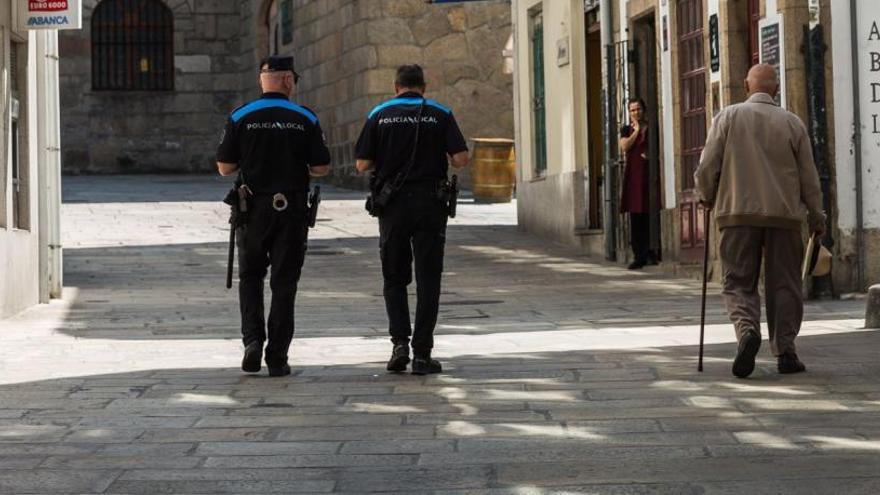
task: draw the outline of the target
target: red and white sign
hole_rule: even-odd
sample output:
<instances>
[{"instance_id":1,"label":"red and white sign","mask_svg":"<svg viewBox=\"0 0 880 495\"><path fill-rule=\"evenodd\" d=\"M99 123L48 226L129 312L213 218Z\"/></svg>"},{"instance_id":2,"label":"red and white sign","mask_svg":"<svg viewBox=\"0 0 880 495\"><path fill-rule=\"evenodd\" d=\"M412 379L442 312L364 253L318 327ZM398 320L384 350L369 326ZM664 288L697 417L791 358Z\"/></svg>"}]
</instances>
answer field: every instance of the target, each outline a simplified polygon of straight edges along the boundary
<instances>
[{"instance_id":1,"label":"red and white sign","mask_svg":"<svg viewBox=\"0 0 880 495\"><path fill-rule=\"evenodd\" d=\"M55 12L69 9L68 0L28 0L28 9L30 13L41 12Z\"/></svg>"}]
</instances>

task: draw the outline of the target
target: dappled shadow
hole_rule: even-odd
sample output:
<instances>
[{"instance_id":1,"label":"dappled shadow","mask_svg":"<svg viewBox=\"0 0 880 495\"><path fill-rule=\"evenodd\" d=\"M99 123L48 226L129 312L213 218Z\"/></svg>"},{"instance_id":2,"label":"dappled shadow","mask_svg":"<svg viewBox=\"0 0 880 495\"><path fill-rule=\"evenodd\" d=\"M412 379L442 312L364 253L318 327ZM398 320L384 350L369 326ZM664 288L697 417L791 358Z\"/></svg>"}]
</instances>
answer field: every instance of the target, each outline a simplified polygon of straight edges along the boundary
<instances>
[{"instance_id":1,"label":"dappled shadow","mask_svg":"<svg viewBox=\"0 0 880 495\"><path fill-rule=\"evenodd\" d=\"M657 329L698 325L699 319L700 287L698 281L672 278L656 272L633 272L577 255L561 247L543 244L509 226L451 225L448 232L447 257L438 334L477 335L539 331L593 330L649 327ZM65 285L77 289L63 332L84 338L143 339L237 338L239 325L237 288L225 289L227 245L222 242L106 247L66 249L65 254ZM381 291L381 274L376 237L340 237L311 239L297 298L297 333L303 336L357 336L385 338L387 321ZM860 316L863 304L858 301L828 301L807 304L807 321L851 320ZM709 295L708 322L719 326L728 323L716 286Z\"/></svg>"},{"instance_id":2,"label":"dappled shadow","mask_svg":"<svg viewBox=\"0 0 880 495\"><path fill-rule=\"evenodd\" d=\"M622 352L523 352L506 354L446 352L439 346L447 373L429 377L386 374L380 361L325 365L298 364L297 353L311 338L294 341L294 376L280 379L244 375L230 367L152 369L0 385L0 481L0 492L50 492L59 473L67 478L63 490L76 492L163 493L282 491L386 491L406 493L462 489L530 489L529 493L551 493L553 488L579 492L614 493L616 484L657 485L649 493L700 493L730 489L748 480L756 493L826 492L822 487L880 487L880 386L876 381L880 366L869 351L880 345L880 332L803 337L800 352L810 372L791 376L777 375L764 350L753 379L737 380L729 375L733 344L708 346L706 373L695 372L695 347L664 347ZM229 345L227 359L233 363L239 357Z\"/></svg>"}]
</instances>

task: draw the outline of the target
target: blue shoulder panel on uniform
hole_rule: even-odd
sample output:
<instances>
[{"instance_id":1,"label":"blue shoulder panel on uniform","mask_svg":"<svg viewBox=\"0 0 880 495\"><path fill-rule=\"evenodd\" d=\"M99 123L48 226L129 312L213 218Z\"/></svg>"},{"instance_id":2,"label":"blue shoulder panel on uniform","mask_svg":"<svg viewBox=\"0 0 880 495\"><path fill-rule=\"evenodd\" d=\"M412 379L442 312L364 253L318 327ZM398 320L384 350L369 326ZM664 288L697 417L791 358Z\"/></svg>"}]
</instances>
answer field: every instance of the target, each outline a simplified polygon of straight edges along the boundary
<instances>
[{"instance_id":1,"label":"blue shoulder panel on uniform","mask_svg":"<svg viewBox=\"0 0 880 495\"><path fill-rule=\"evenodd\" d=\"M372 118L378 112L392 106L401 105L417 105L421 104L422 100L421 98L394 98L396 99L389 100L377 106L369 113L368 118ZM439 109L447 114L452 113L450 109L431 99L426 99L425 102L428 105Z\"/></svg>"},{"instance_id":2,"label":"blue shoulder panel on uniform","mask_svg":"<svg viewBox=\"0 0 880 495\"><path fill-rule=\"evenodd\" d=\"M452 110L434 100L429 99L425 102L429 105L439 109L444 112L448 114L452 114Z\"/></svg>"},{"instance_id":3,"label":"blue shoulder panel on uniform","mask_svg":"<svg viewBox=\"0 0 880 495\"><path fill-rule=\"evenodd\" d=\"M236 122L248 114L260 110L268 108L285 108L299 113L307 118L315 125L318 121L317 116L307 109L288 101L277 99L260 99L247 104L232 113L231 118L233 122Z\"/></svg>"}]
</instances>

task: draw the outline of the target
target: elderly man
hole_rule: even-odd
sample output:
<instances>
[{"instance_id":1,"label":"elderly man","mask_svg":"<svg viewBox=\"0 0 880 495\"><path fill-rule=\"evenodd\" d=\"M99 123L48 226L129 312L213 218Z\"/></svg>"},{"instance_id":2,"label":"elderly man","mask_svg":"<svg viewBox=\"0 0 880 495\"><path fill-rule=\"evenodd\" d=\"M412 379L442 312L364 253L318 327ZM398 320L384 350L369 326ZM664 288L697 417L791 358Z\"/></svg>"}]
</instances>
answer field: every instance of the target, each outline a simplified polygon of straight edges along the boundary
<instances>
[{"instance_id":1,"label":"elderly man","mask_svg":"<svg viewBox=\"0 0 880 495\"><path fill-rule=\"evenodd\" d=\"M713 209L720 233L720 252L723 274L723 294L730 318L734 325L739 344L732 371L736 377L745 378L753 372L757 353L761 343L759 281L762 258L765 265L765 293L771 351L777 357L779 373L798 373L806 370L796 353L795 342L803 317L802 283L799 269L804 250L801 232L805 209L811 231L821 236L824 232L825 216L822 210L822 195L806 128L798 117L776 105L774 99L779 87L778 77L773 66L762 64L750 69L745 85L749 97L746 102L725 108L714 119L695 177L701 201Z\"/></svg>"}]
</instances>

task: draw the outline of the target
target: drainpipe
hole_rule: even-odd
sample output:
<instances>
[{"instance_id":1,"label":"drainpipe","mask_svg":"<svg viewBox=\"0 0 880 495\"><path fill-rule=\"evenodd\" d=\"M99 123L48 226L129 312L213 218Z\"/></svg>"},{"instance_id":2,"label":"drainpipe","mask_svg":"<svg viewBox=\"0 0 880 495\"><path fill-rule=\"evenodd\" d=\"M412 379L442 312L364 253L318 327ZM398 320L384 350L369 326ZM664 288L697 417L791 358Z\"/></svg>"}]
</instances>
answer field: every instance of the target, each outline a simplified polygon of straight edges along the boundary
<instances>
[{"instance_id":1,"label":"drainpipe","mask_svg":"<svg viewBox=\"0 0 880 495\"><path fill-rule=\"evenodd\" d=\"M862 171L862 140L861 131L862 125L860 111L860 86L858 44L858 23L857 0L850 0L851 28L852 26L851 37L852 65L854 124L853 140L855 159L856 214L857 272L857 291L862 292L865 287L864 267L865 259L863 196Z\"/></svg>"},{"instance_id":2,"label":"drainpipe","mask_svg":"<svg viewBox=\"0 0 880 495\"><path fill-rule=\"evenodd\" d=\"M616 135L616 112L614 107L616 86L614 65L615 57L615 48L613 43L612 8L612 0L600 0L600 11L601 43L605 53L603 95L603 107L605 120L604 139L604 165L603 194L604 198L603 221L606 260L615 261L617 257L616 248L617 219L615 189L616 180L615 175Z\"/></svg>"}]
</instances>

